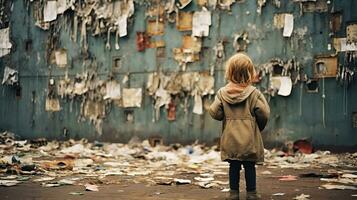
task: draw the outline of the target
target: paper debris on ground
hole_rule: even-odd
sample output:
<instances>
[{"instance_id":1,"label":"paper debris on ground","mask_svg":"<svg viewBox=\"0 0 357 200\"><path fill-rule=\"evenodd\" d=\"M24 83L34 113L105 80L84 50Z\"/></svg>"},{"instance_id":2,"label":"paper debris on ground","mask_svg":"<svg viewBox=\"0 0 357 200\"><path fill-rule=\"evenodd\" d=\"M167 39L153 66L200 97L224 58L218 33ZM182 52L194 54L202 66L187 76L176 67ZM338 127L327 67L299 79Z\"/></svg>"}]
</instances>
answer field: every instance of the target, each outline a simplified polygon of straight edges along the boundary
<instances>
[{"instance_id":1,"label":"paper debris on ground","mask_svg":"<svg viewBox=\"0 0 357 200\"><path fill-rule=\"evenodd\" d=\"M22 182L15 180L0 180L0 186L4 186L9 187L14 186Z\"/></svg>"},{"instance_id":2,"label":"paper debris on ground","mask_svg":"<svg viewBox=\"0 0 357 200\"><path fill-rule=\"evenodd\" d=\"M293 199L298 200L309 200L310 199L310 195L309 195L302 194L297 196Z\"/></svg>"},{"instance_id":3,"label":"paper debris on ground","mask_svg":"<svg viewBox=\"0 0 357 200\"><path fill-rule=\"evenodd\" d=\"M98 186L97 185L89 184L85 184L84 187L85 185L85 190L88 191L95 191L95 192L99 191Z\"/></svg>"},{"instance_id":4,"label":"paper debris on ground","mask_svg":"<svg viewBox=\"0 0 357 200\"><path fill-rule=\"evenodd\" d=\"M332 190L357 190L357 187L355 186L342 185L330 184L325 184L320 186L323 187L321 188Z\"/></svg>"},{"instance_id":5,"label":"paper debris on ground","mask_svg":"<svg viewBox=\"0 0 357 200\"><path fill-rule=\"evenodd\" d=\"M271 195L275 196L284 196L286 194L284 193L275 193Z\"/></svg>"}]
</instances>

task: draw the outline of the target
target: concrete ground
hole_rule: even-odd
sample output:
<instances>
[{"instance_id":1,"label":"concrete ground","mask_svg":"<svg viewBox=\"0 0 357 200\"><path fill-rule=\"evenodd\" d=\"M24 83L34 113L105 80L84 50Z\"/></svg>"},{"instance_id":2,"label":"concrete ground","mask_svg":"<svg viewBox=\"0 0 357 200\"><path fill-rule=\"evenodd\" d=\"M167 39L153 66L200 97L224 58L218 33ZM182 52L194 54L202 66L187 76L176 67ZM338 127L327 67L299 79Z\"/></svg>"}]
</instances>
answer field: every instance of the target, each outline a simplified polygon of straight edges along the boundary
<instances>
[{"instance_id":1,"label":"concrete ground","mask_svg":"<svg viewBox=\"0 0 357 200\"><path fill-rule=\"evenodd\" d=\"M13 187L0 187L0 199L22 200L23 199L57 199L61 200L68 199L126 199L145 199L149 200L154 199L162 200L171 199L224 199L227 194L219 189L204 189L192 184L184 185L157 185L144 176L134 181L132 177L128 176L111 176L109 182L107 179L103 185L100 181L93 183L99 186L99 192L84 191L84 185L71 185L47 188L43 187L38 183L28 181ZM299 176L299 174L315 172L316 173L327 173L327 169L304 169L300 170L290 169L269 169L264 166L257 167L257 185L259 193L262 195L262 199L293 199L297 196L303 194L310 195L310 199L333 200L338 200L357 199L357 197L351 195L357 194L357 190L335 190L319 189L320 185L327 183L322 181L318 178L313 177L307 178L302 178L298 177L295 181L280 181L278 176L287 175L294 175ZM244 184L244 177L241 173L241 199L245 199ZM192 180L195 174L184 174L179 178L188 178ZM227 175L217 176L216 179L223 181L227 181ZM273 173L268 175L262 174L262 172L267 170ZM83 195L78 195L68 194L72 192L79 192ZM286 193L282 196L272 196L276 193Z\"/></svg>"}]
</instances>

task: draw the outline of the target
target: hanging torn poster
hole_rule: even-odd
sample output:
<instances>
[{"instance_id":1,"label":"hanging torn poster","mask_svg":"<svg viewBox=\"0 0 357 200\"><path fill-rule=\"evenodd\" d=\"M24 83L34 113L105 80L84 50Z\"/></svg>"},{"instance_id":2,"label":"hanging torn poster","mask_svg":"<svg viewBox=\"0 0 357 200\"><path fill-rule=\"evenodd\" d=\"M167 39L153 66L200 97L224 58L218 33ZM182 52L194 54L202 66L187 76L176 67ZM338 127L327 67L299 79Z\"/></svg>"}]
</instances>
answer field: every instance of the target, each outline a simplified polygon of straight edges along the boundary
<instances>
[{"instance_id":1,"label":"hanging torn poster","mask_svg":"<svg viewBox=\"0 0 357 200\"><path fill-rule=\"evenodd\" d=\"M202 97L200 95L196 94L195 96L194 94L194 102L193 113L201 115L203 114L203 106Z\"/></svg>"},{"instance_id":2,"label":"hanging torn poster","mask_svg":"<svg viewBox=\"0 0 357 200\"><path fill-rule=\"evenodd\" d=\"M10 41L10 28L8 27L9 28L0 29L0 57L2 57L10 53L10 51L12 47L12 45Z\"/></svg>"},{"instance_id":3,"label":"hanging torn poster","mask_svg":"<svg viewBox=\"0 0 357 200\"><path fill-rule=\"evenodd\" d=\"M357 43L357 24L351 24L349 25L348 25L346 29L347 39L347 43Z\"/></svg>"},{"instance_id":4,"label":"hanging torn poster","mask_svg":"<svg viewBox=\"0 0 357 200\"><path fill-rule=\"evenodd\" d=\"M18 82L18 71L15 70L8 67L5 67L4 72L2 83L3 84L9 85L13 85Z\"/></svg>"},{"instance_id":5,"label":"hanging torn poster","mask_svg":"<svg viewBox=\"0 0 357 200\"><path fill-rule=\"evenodd\" d=\"M55 112L60 111L61 109L59 101L59 99L55 98L51 98L47 97L46 99L45 108L46 111Z\"/></svg>"},{"instance_id":6,"label":"hanging torn poster","mask_svg":"<svg viewBox=\"0 0 357 200\"><path fill-rule=\"evenodd\" d=\"M127 17L125 14L124 16L120 16L117 21L116 24L118 26L119 32L119 36L122 37L126 36L127 34Z\"/></svg>"},{"instance_id":7,"label":"hanging torn poster","mask_svg":"<svg viewBox=\"0 0 357 200\"><path fill-rule=\"evenodd\" d=\"M286 37L290 37L293 31L294 25L294 16L291 14L285 14L284 21L284 25L283 36Z\"/></svg>"},{"instance_id":8,"label":"hanging torn poster","mask_svg":"<svg viewBox=\"0 0 357 200\"><path fill-rule=\"evenodd\" d=\"M47 2L44 7L43 14L43 19L44 17L43 21L45 22L49 22L55 20L56 20L57 16L57 1L47 1Z\"/></svg>"},{"instance_id":9,"label":"hanging torn poster","mask_svg":"<svg viewBox=\"0 0 357 200\"><path fill-rule=\"evenodd\" d=\"M278 91L278 95L283 96L289 96L291 92L292 88L292 82L290 77L286 77L285 76L281 77L272 77L272 85L273 89L277 89Z\"/></svg>"},{"instance_id":10,"label":"hanging torn poster","mask_svg":"<svg viewBox=\"0 0 357 200\"><path fill-rule=\"evenodd\" d=\"M142 88L124 88L123 91L123 107L127 108L128 107L141 107L142 97Z\"/></svg>"},{"instance_id":11,"label":"hanging torn poster","mask_svg":"<svg viewBox=\"0 0 357 200\"><path fill-rule=\"evenodd\" d=\"M353 43L347 43L347 39L345 38L333 38L333 45L337 53L338 52L353 51L357 51L357 44Z\"/></svg>"},{"instance_id":12,"label":"hanging torn poster","mask_svg":"<svg viewBox=\"0 0 357 200\"><path fill-rule=\"evenodd\" d=\"M208 36L209 34L209 27L211 24L211 12L204 8L203 9L202 11L198 11L193 14L192 25L192 36L202 37L203 36Z\"/></svg>"},{"instance_id":13,"label":"hanging torn poster","mask_svg":"<svg viewBox=\"0 0 357 200\"><path fill-rule=\"evenodd\" d=\"M121 89L120 85L117 81L113 80L111 81L106 83L106 94L103 98L103 99L107 99L118 100L121 98Z\"/></svg>"},{"instance_id":14,"label":"hanging torn poster","mask_svg":"<svg viewBox=\"0 0 357 200\"><path fill-rule=\"evenodd\" d=\"M193 14L192 12L179 12L177 16L176 22L176 26L177 30L182 31L188 31L192 30L192 26Z\"/></svg>"},{"instance_id":15,"label":"hanging torn poster","mask_svg":"<svg viewBox=\"0 0 357 200\"><path fill-rule=\"evenodd\" d=\"M55 58L56 64L57 66L63 68L61 67L66 67L67 63L67 53L66 49L60 49L56 51L55 52Z\"/></svg>"}]
</instances>

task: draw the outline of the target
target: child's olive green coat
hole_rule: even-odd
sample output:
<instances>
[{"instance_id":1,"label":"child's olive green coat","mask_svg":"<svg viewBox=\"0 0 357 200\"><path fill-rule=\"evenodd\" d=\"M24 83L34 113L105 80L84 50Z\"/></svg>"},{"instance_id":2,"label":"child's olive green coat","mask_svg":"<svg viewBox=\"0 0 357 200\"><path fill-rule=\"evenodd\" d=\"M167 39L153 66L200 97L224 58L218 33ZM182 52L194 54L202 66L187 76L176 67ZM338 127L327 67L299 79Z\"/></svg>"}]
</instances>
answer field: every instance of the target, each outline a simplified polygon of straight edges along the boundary
<instances>
[{"instance_id":1,"label":"child's olive green coat","mask_svg":"<svg viewBox=\"0 0 357 200\"><path fill-rule=\"evenodd\" d=\"M221 151L221 157L223 161L228 160L236 160L262 162L264 161L264 149L261 132L265 127L269 118L270 110L269 106L265 98L259 90L252 86L248 86L239 90L230 88L226 86L222 88L218 91L214 101L210 107L209 112L212 117L217 120L223 121L223 131L222 131L220 147Z\"/></svg>"}]
</instances>

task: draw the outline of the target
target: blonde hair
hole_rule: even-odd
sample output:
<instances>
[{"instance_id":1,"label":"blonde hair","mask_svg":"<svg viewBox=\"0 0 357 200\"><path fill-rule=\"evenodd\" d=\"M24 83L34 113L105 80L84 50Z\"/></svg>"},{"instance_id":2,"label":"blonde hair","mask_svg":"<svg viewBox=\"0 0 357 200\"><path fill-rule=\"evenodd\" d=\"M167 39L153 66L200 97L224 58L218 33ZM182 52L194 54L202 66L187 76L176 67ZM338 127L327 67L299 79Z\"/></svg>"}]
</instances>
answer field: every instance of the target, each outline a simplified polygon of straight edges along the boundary
<instances>
[{"instance_id":1,"label":"blonde hair","mask_svg":"<svg viewBox=\"0 0 357 200\"><path fill-rule=\"evenodd\" d=\"M253 63L249 56L243 53L238 53L230 57L226 63L226 67L225 78L229 81L236 84L251 84L255 76L255 71Z\"/></svg>"}]
</instances>

